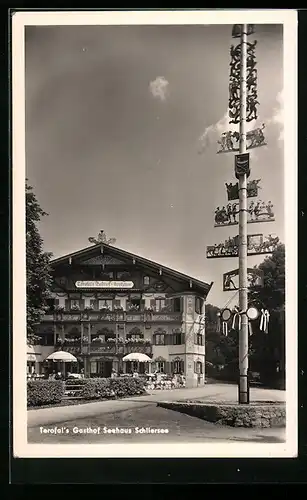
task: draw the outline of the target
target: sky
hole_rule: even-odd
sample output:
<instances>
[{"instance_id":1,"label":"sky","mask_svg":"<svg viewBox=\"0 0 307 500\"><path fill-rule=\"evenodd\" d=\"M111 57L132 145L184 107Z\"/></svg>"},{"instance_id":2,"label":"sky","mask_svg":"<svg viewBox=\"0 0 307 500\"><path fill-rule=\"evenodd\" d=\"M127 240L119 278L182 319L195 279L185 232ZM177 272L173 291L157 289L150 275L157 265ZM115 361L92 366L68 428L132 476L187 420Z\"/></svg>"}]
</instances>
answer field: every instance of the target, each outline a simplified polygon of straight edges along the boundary
<instances>
[{"instance_id":1,"label":"sky","mask_svg":"<svg viewBox=\"0 0 307 500\"><path fill-rule=\"evenodd\" d=\"M109 237L115 237L117 246L209 283L214 282L207 301L222 308L231 298L234 292L222 292L222 274L238 267L237 258L206 259L206 247L237 235L238 227L214 228L215 207L227 204L226 182L236 182L234 175L234 153L217 155L219 135L229 128L227 113L231 36L231 25L173 25L129 26L26 26L25 50L26 116L26 174L42 208L50 214L41 221L40 228L45 250L58 257L89 246L88 237L96 236L102 228ZM275 222L249 225L248 233L274 234L284 240L283 157L283 38L282 25L255 25L256 33L249 39L258 41L256 49L258 76L258 121L250 123L250 129L265 123L266 146L254 149L251 154L251 179L261 179L261 201L271 200L274 206ZM261 262L265 256L255 256L248 259L249 268Z\"/></svg>"}]
</instances>

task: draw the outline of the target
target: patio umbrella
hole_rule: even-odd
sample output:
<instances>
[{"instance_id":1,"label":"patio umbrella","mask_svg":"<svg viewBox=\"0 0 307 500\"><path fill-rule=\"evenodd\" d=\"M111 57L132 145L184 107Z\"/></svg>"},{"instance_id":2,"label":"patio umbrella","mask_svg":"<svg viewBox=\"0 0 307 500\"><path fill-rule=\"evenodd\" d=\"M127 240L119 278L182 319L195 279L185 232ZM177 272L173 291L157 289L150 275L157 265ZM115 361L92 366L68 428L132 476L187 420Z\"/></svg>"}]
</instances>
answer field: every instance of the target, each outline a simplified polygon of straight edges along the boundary
<instances>
[{"instance_id":1,"label":"patio umbrella","mask_svg":"<svg viewBox=\"0 0 307 500\"><path fill-rule=\"evenodd\" d=\"M123 357L123 361L129 361L146 362L151 362L151 358L145 354L141 353L131 353Z\"/></svg>"},{"instance_id":2,"label":"patio umbrella","mask_svg":"<svg viewBox=\"0 0 307 500\"><path fill-rule=\"evenodd\" d=\"M52 353L45 359L48 360L52 360L56 362L58 361L67 362L77 362L77 358L70 353L65 351L56 351Z\"/></svg>"},{"instance_id":3,"label":"patio umbrella","mask_svg":"<svg viewBox=\"0 0 307 500\"><path fill-rule=\"evenodd\" d=\"M63 376L65 376L65 363L68 362L78 362L77 358L70 353L65 351L56 351L47 356L46 360L51 360L55 362L61 362L63 369Z\"/></svg>"}]
</instances>

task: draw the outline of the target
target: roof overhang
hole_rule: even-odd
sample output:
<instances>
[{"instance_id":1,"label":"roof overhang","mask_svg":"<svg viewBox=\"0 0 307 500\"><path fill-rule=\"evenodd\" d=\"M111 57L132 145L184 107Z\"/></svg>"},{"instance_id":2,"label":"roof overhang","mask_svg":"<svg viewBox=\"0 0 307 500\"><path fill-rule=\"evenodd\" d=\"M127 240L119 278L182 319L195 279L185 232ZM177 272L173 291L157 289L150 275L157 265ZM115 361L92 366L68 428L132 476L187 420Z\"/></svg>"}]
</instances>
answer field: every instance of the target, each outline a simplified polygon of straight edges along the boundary
<instances>
[{"instance_id":1,"label":"roof overhang","mask_svg":"<svg viewBox=\"0 0 307 500\"><path fill-rule=\"evenodd\" d=\"M155 272L158 271L162 275L168 276L181 281L188 282L192 293L192 290L200 292L206 298L213 285L213 282L207 283L185 274L170 268L162 264L153 261L119 248L104 243L102 244L93 245L80 250L52 260L50 265L55 268L64 264L71 265L73 262L78 263L82 257L88 257L95 256L106 250L109 255L121 257L128 265L129 261L137 266L143 266Z\"/></svg>"}]
</instances>

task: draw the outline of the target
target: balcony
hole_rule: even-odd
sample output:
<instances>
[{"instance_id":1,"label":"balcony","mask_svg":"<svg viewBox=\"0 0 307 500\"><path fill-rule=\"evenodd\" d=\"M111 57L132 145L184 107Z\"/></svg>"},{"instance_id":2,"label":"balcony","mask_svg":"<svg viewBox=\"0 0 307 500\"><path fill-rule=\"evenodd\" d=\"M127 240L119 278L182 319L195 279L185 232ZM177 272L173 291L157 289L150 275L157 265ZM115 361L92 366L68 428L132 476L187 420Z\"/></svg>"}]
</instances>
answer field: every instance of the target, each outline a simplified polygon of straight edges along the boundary
<instances>
[{"instance_id":1,"label":"balcony","mask_svg":"<svg viewBox=\"0 0 307 500\"><path fill-rule=\"evenodd\" d=\"M175 322L182 322L182 312L163 311L159 312L150 310L131 310L127 311L119 310L112 311L104 310L99 311L97 310L87 309L85 310L61 310L46 314L43 318L42 322L79 322L83 321L86 322L90 321L95 322L110 322L115 323L119 322L136 323Z\"/></svg>"},{"instance_id":2,"label":"balcony","mask_svg":"<svg viewBox=\"0 0 307 500\"><path fill-rule=\"evenodd\" d=\"M116 345L115 343L103 342L90 342L92 343L84 344L82 346L82 354L98 353L105 354L116 354L117 352Z\"/></svg>"},{"instance_id":3,"label":"balcony","mask_svg":"<svg viewBox=\"0 0 307 500\"><path fill-rule=\"evenodd\" d=\"M81 343L77 344L71 345L64 345L62 349L64 351L66 351L75 356L80 356L81 354Z\"/></svg>"},{"instance_id":4,"label":"balcony","mask_svg":"<svg viewBox=\"0 0 307 500\"><path fill-rule=\"evenodd\" d=\"M151 344L141 343L133 342L135 343L129 343L124 345L124 355L126 355L132 353L142 353L147 355L150 356L152 355L152 346Z\"/></svg>"},{"instance_id":5,"label":"balcony","mask_svg":"<svg viewBox=\"0 0 307 500\"><path fill-rule=\"evenodd\" d=\"M90 343L82 343L82 354L92 354L96 353L103 354L111 354L123 356L130 353L135 352L143 353L149 356L152 354L152 344L145 342L124 342L126 343L118 342L103 342L93 341Z\"/></svg>"}]
</instances>

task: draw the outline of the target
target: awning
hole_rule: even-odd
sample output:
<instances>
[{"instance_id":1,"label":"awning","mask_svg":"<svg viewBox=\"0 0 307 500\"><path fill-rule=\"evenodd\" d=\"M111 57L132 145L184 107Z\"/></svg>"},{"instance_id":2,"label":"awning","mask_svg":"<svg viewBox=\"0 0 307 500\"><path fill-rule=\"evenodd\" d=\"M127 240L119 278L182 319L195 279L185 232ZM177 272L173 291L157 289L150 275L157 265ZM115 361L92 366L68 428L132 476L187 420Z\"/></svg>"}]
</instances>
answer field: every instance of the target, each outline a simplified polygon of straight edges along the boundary
<instances>
[{"instance_id":1,"label":"awning","mask_svg":"<svg viewBox=\"0 0 307 500\"><path fill-rule=\"evenodd\" d=\"M42 361L41 360L41 353L34 350L36 349L32 346L27 346L27 361L36 362Z\"/></svg>"}]
</instances>

